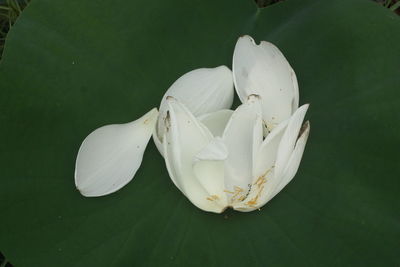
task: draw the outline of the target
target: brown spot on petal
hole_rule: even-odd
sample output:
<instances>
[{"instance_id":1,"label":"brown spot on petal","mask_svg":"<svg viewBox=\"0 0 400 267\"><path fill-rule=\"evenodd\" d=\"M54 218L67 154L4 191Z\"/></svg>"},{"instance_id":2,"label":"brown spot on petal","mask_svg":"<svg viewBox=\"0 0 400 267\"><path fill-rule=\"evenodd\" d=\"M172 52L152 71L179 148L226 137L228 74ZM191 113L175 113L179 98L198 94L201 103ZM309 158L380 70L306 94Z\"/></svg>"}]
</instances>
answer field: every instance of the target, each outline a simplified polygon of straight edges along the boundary
<instances>
[{"instance_id":1,"label":"brown spot on petal","mask_svg":"<svg viewBox=\"0 0 400 267\"><path fill-rule=\"evenodd\" d=\"M251 98L261 99L262 98L258 95L256 94L252 94L248 96L247 99L250 100L251 100Z\"/></svg>"},{"instance_id":2,"label":"brown spot on petal","mask_svg":"<svg viewBox=\"0 0 400 267\"><path fill-rule=\"evenodd\" d=\"M306 121L302 126L299 132L297 139L299 139L302 135L309 127L310 124L309 121Z\"/></svg>"},{"instance_id":3,"label":"brown spot on petal","mask_svg":"<svg viewBox=\"0 0 400 267\"><path fill-rule=\"evenodd\" d=\"M170 117L170 113L168 110L166 113L166 118L165 116L164 121L165 127L167 132L169 131L171 124Z\"/></svg>"}]
</instances>

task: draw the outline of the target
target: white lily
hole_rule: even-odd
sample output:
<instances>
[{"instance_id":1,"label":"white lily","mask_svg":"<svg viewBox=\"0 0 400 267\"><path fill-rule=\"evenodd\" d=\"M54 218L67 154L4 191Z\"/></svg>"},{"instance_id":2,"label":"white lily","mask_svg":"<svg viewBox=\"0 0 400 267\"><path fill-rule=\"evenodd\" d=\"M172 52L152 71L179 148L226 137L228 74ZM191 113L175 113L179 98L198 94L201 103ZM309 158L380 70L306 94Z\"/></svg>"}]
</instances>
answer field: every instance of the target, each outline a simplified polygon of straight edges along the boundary
<instances>
[{"instance_id":1,"label":"white lily","mask_svg":"<svg viewBox=\"0 0 400 267\"><path fill-rule=\"evenodd\" d=\"M252 37L246 35L239 38L236 44L233 57L233 72L235 88L242 102L245 102L248 96L253 94L260 95L262 99L262 110L263 118L268 130L270 130L281 122L289 118L295 112L298 107L299 99L299 93L297 79L295 73L290 65L279 49L271 43L264 41L257 45Z\"/></svg>"},{"instance_id":2,"label":"white lily","mask_svg":"<svg viewBox=\"0 0 400 267\"><path fill-rule=\"evenodd\" d=\"M231 70L225 66L220 66L215 68L204 68L196 69L185 74L175 81L163 96L160 106L160 115L158 121L156 134L154 134L153 139L160 153L163 154L162 141L164 133L164 122L167 110L167 97L172 97L178 100L182 103L196 116L198 116L210 113L224 109L229 109L232 105L234 95L233 80L233 76Z\"/></svg>"},{"instance_id":3,"label":"white lily","mask_svg":"<svg viewBox=\"0 0 400 267\"><path fill-rule=\"evenodd\" d=\"M264 205L278 193L294 176L299 166L309 132L309 123L307 122L301 127L308 105L301 106L288 120L281 122L263 141L263 124L261 116L260 96L251 95L246 102L237 108L227 122L228 115L223 116L219 114L214 116L214 124L220 117L220 122L216 128L209 128L195 117L183 104L172 98L168 98L168 110L165 122L166 131L164 135L164 156L168 171L173 182L192 203L202 210L219 213L229 207L241 211L251 211ZM221 125L226 126L221 136Z\"/></svg>"}]
</instances>

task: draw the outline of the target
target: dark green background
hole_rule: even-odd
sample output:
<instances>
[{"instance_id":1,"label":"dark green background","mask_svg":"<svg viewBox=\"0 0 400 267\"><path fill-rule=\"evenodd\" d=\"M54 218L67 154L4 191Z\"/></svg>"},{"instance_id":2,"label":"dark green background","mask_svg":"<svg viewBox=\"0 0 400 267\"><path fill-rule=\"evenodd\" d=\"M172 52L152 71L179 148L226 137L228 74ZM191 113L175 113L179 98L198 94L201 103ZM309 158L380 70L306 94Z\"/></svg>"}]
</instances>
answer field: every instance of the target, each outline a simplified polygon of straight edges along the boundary
<instances>
[{"instance_id":1,"label":"dark green background","mask_svg":"<svg viewBox=\"0 0 400 267\"><path fill-rule=\"evenodd\" d=\"M399 202L400 92L400 18L375 3L361 0L309 1L289 0L259 11L251 0L186 1L182 0L158 1L97 0L89 1L35 0L25 11L9 34L4 56L0 65L0 249L12 263L18 266L144 266L169 265L192 266L367 266L398 266L400 262L400 206ZM91 131L104 124L128 122L137 118L158 104L165 91L173 81L186 72L199 67L231 66L232 53L237 38L243 34L250 34L257 40L270 40L281 49L295 70L299 79L301 103L312 103L307 117L311 122L311 133L300 170L292 183L260 211L245 213L229 211L219 215L202 212L193 206L173 185L168 176L163 160L152 143L147 149L142 166L133 181L117 193L101 198L84 198L75 189L73 179L75 157L82 139Z\"/></svg>"}]
</instances>

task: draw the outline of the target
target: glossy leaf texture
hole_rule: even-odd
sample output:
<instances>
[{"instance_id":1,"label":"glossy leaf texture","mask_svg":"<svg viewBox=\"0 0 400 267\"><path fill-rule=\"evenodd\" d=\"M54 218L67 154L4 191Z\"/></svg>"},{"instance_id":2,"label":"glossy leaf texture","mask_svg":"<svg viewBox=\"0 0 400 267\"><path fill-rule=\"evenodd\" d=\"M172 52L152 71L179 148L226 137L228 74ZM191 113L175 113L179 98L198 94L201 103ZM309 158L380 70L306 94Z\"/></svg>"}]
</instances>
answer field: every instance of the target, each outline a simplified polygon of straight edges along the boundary
<instances>
[{"instance_id":1,"label":"glossy leaf texture","mask_svg":"<svg viewBox=\"0 0 400 267\"><path fill-rule=\"evenodd\" d=\"M399 100L400 70L400 18L373 2L361 0L290 0L259 10L251 0L189 1L180 0L160 1L88 1L34 0L26 9L9 34L0 68L0 213L0 249L15 266L300 266L399 266L400 212L398 193L400 170L398 149L400 145ZM220 215L203 212L192 205L175 187L169 178L162 158L152 143L145 152L143 162L133 181L116 193L100 198L84 198L75 189L73 175L76 154L84 137L99 126L132 121L159 103L167 88L179 77L192 69L204 67L231 66L233 51L237 38L245 34L251 35L256 41L267 40L278 46L296 72L300 90L300 104L311 103L306 119L311 121L312 129L300 168L294 180L260 211L241 213L229 210Z\"/></svg>"}]
</instances>

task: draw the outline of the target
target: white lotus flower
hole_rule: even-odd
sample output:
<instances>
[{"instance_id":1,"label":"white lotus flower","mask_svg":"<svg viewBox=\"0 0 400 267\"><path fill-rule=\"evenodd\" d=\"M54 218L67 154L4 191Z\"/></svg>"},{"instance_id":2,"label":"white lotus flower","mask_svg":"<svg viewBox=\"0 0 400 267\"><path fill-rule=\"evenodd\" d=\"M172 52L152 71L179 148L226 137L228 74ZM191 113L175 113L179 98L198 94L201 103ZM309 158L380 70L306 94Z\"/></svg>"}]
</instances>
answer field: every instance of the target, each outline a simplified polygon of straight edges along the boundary
<instances>
[{"instance_id":1,"label":"white lotus flower","mask_svg":"<svg viewBox=\"0 0 400 267\"><path fill-rule=\"evenodd\" d=\"M295 73L284 56L277 47L263 40L258 46L251 37L246 35L239 38L235 47L233 58L233 71L235 88L242 102L246 101L247 97L253 94L260 95L262 99L262 110L263 118L269 130L270 130L281 122L287 119L298 109L299 95L297 79Z\"/></svg>"},{"instance_id":2,"label":"white lotus flower","mask_svg":"<svg viewBox=\"0 0 400 267\"><path fill-rule=\"evenodd\" d=\"M230 117L227 112L220 111L215 114L206 116L209 120L200 121L180 102L172 98L167 99L168 109L165 121L166 130L164 134L164 156L168 171L173 182L192 203L202 210L219 213L230 207L240 211L250 211L260 208L278 193L294 176L299 166L309 132L309 123L307 122L301 127L308 105L301 106L289 119L282 122L271 131L263 141L262 109L259 96L251 95L246 102L237 108ZM213 126L208 129L207 124ZM219 117L220 123L216 123Z\"/></svg>"},{"instance_id":3,"label":"white lotus flower","mask_svg":"<svg viewBox=\"0 0 400 267\"><path fill-rule=\"evenodd\" d=\"M85 196L101 196L117 191L131 180L141 164L144 152L151 135L160 153L164 156L168 171L173 182L190 201L202 210L219 213L229 207L241 211L251 211L264 205L286 186L297 172L309 132L308 121L301 127L308 105L298 108L298 89L296 77L291 67L278 49L266 41L257 46L251 37L245 36L239 39L236 45L233 60L234 76L227 67L223 66L211 69L197 69L182 76L167 90L161 102L159 114L155 108L136 121L125 124L104 126L91 133L83 142L79 150L76 162L75 183L78 190ZM233 99L233 82L243 104L234 111L230 110Z\"/></svg>"},{"instance_id":4,"label":"white lotus flower","mask_svg":"<svg viewBox=\"0 0 400 267\"><path fill-rule=\"evenodd\" d=\"M166 92L162 99L160 106L160 115L158 121L157 130L153 138L156 145L161 154L163 154L162 147L162 140L164 132L164 121L166 116L167 106L166 101L167 97L172 97L178 100L182 103L196 116L198 116L224 109L229 109L232 105L234 95L233 78L231 70L225 66L220 66L215 68L204 68L196 69L185 74L175 81Z\"/></svg>"}]
</instances>

